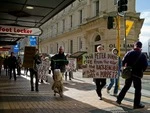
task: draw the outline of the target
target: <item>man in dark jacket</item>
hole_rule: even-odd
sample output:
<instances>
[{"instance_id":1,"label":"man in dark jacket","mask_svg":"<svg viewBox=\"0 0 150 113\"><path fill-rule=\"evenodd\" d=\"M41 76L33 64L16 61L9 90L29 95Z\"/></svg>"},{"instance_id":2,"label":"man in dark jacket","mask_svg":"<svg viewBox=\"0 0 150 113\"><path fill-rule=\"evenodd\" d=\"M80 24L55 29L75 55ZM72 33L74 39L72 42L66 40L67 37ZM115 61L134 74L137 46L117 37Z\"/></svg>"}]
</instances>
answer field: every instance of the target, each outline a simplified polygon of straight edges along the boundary
<instances>
[{"instance_id":1,"label":"man in dark jacket","mask_svg":"<svg viewBox=\"0 0 150 113\"><path fill-rule=\"evenodd\" d=\"M11 56L8 58L8 62L9 72L10 80L12 77L12 70L13 72L15 82L16 80L16 74L15 70L17 65L17 60L15 56L14 57L14 52L11 52Z\"/></svg>"},{"instance_id":2,"label":"man in dark jacket","mask_svg":"<svg viewBox=\"0 0 150 113\"><path fill-rule=\"evenodd\" d=\"M140 108L144 108L145 107L142 103L141 105L141 87L142 89L141 82L141 78L143 77L143 73L146 69L148 65L146 56L142 53L141 54L142 43L138 41L134 45L134 49L126 53L122 61L122 65L125 66L131 66L132 68L132 76L129 78L125 80L125 84L118 96L116 102L119 104L121 104L121 102L125 96L126 93L131 86L131 85L133 81L133 85L135 89L134 106L133 108L136 109Z\"/></svg>"},{"instance_id":3,"label":"man in dark jacket","mask_svg":"<svg viewBox=\"0 0 150 113\"><path fill-rule=\"evenodd\" d=\"M69 63L64 53L64 48L61 46L60 45L59 52L59 53L55 55L54 54L53 61L53 67L51 68L56 69L60 69L61 72L63 76L65 72L66 71L65 66Z\"/></svg>"}]
</instances>

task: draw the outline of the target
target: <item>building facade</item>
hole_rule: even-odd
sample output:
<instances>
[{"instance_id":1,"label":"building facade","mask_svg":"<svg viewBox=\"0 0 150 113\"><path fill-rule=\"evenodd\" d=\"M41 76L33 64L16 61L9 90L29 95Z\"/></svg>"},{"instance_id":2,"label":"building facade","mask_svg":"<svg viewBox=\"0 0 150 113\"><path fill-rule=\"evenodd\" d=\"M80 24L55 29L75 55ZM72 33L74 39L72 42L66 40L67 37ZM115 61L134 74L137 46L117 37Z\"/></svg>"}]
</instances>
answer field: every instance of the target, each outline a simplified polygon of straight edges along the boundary
<instances>
[{"instance_id":1,"label":"building facade","mask_svg":"<svg viewBox=\"0 0 150 113\"><path fill-rule=\"evenodd\" d=\"M39 38L39 44L40 52L44 53L53 54L57 53L59 46L64 46L66 54L67 53L74 53L78 51L80 51L95 52L97 45L102 45L102 51L107 52L111 52L113 48L117 47L117 35L118 37L117 25L115 21L114 24L114 28L112 29L107 29L107 24L108 16L112 16L116 19L117 11L117 7L116 0L77 0L62 11L56 15L51 19L41 26L41 28L43 32L41 36ZM133 47L133 43L139 38L140 30L143 24L144 19L140 19L140 13L136 12L135 8L135 4L136 0L128 0L128 10L125 15L125 19L124 16L120 17L120 46L121 54L125 54L125 43L124 39L125 35L125 24L124 19L129 20L134 22L134 23L127 37L126 36L127 42L127 49L131 49Z\"/></svg>"}]
</instances>

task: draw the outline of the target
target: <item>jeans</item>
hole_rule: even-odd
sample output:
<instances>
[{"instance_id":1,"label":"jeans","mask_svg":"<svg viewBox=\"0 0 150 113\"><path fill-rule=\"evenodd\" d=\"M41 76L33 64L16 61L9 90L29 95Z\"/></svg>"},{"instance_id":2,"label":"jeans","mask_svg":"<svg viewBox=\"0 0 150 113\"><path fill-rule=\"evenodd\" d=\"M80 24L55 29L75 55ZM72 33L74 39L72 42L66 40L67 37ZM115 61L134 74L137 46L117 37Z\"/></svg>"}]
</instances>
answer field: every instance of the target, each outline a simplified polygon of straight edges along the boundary
<instances>
[{"instance_id":1,"label":"jeans","mask_svg":"<svg viewBox=\"0 0 150 113\"><path fill-rule=\"evenodd\" d=\"M113 88L113 86L115 82L114 93L115 94L119 93L118 92L118 78L111 78L110 80L110 84L108 85L107 90L111 90L112 86Z\"/></svg>"}]
</instances>

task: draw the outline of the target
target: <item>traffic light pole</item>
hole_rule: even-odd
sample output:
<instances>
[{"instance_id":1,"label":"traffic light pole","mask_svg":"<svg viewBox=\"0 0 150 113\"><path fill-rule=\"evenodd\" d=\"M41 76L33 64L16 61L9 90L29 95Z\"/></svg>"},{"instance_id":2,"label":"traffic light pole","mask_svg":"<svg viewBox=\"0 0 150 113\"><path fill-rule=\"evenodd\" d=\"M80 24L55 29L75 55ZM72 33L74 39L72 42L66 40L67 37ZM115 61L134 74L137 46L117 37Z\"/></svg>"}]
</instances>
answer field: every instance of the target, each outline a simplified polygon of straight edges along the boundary
<instances>
[{"instance_id":1,"label":"traffic light pole","mask_svg":"<svg viewBox=\"0 0 150 113\"><path fill-rule=\"evenodd\" d=\"M118 13L117 16L117 45L118 53L118 57L120 57L120 17Z\"/></svg>"},{"instance_id":2,"label":"traffic light pole","mask_svg":"<svg viewBox=\"0 0 150 113\"><path fill-rule=\"evenodd\" d=\"M127 44L126 31L126 12L124 15L124 32L125 36L124 34L125 47L125 54L127 51Z\"/></svg>"},{"instance_id":3,"label":"traffic light pole","mask_svg":"<svg viewBox=\"0 0 150 113\"><path fill-rule=\"evenodd\" d=\"M118 76L116 80L116 84L118 85L118 90L120 87L120 83L119 79L120 75L121 65L120 50L120 16L117 12L117 42L118 56Z\"/></svg>"}]
</instances>

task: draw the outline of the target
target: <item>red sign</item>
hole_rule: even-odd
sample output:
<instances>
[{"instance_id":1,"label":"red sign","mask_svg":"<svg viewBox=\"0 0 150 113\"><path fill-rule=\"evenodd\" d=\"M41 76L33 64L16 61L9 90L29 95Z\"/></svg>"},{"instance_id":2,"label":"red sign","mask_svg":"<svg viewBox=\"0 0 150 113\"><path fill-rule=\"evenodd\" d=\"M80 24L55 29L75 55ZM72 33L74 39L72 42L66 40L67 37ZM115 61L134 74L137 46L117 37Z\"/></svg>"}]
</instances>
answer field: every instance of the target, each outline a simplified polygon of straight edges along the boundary
<instances>
[{"instance_id":1,"label":"red sign","mask_svg":"<svg viewBox=\"0 0 150 113\"><path fill-rule=\"evenodd\" d=\"M34 28L22 27L12 26L8 26L0 25L0 33L14 34L28 35L40 35L41 34L41 30L38 28Z\"/></svg>"}]
</instances>

